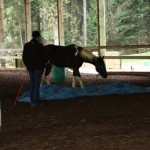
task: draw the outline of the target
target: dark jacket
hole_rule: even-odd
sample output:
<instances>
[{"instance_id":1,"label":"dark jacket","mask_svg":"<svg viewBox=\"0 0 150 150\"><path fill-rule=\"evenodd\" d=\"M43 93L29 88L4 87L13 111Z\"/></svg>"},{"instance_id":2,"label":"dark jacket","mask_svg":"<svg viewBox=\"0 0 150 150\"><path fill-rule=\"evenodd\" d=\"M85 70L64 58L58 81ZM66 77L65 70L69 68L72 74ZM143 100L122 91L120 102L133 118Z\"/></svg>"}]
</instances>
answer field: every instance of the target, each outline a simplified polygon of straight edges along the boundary
<instances>
[{"instance_id":1,"label":"dark jacket","mask_svg":"<svg viewBox=\"0 0 150 150\"><path fill-rule=\"evenodd\" d=\"M45 66L46 60L44 49L44 48L43 44L38 41L39 40L32 39L32 40L24 45L23 53L22 58L25 65L28 71L41 70L43 71Z\"/></svg>"}]
</instances>

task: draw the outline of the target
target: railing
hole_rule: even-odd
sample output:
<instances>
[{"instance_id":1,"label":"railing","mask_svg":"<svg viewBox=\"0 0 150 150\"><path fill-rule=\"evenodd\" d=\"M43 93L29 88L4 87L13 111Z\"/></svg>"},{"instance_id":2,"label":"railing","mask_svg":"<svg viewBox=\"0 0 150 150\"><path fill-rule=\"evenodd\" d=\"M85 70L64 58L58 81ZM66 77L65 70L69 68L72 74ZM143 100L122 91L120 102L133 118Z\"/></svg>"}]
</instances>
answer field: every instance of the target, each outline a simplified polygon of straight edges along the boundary
<instances>
[{"instance_id":1,"label":"railing","mask_svg":"<svg viewBox=\"0 0 150 150\"><path fill-rule=\"evenodd\" d=\"M0 56L0 59L6 59L4 60L11 59L22 59L22 57L20 56L15 56L19 53L22 53L22 50L20 49L0 49L0 52L10 52L8 51L12 52L16 52L18 53L14 53L13 56L7 56L3 55L5 56Z\"/></svg>"},{"instance_id":2,"label":"railing","mask_svg":"<svg viewBox=\"0 0 150 150\"><path fill-rule=\"evenodd\" d=\"M129 49L142 48L140 49L145 48L150 48L150 45L115 45L113 46L102 46L96 47L98 46L92 47L84 47L92 51L98 51L96 50L101 49L112 50L110 49L116 50L116 48L118 52L118 48L121 52L122 49L127 50ZM20 49L0 49L0 52L14 52L13 55L9 56L0 56L0 59L6 59L4 60L14 59L16 61L22 59L21 53L22 55L22 50ZM105 59L121 59L119 60L124 59L150 59L150 56L127 56L123 55L125 56L105 56ZM20 56L16 56L19 54L20 54Z\"/></svg>"},{"instance_id":3,"label":"railing","mask_svg":"<svg viewBox=\"0 0 150 150\"><path fill-rule=\"evenodd\" d=\"M0 64L2 68L16 68L20 67L19 68L24 66L22 60L22 50L20 49L0 49L0 56L1 64Z\"/></svg>"},{"instance_id":4,"label":"railing","mask_svg":"<svg viewBox=\"0 0 150 150\"><path fill-rule=\"evenodd\" d=\"M148 45L121 45L107 46L92 47L87 47L85 48L92 50L90 51L94 51L100 49L108 49L106 50L115 49L113 50L118 49L116 50L121 49L119 50L125 49L123 50L127 49L125 50L129 49L138 48L150 48L150 44ZM105 56L105 59L150 59L150 56Z\"/></svg>"},{"instance_id":5,"label":"railing","mask_svg":"<svg viewBox=\"0 0 150 150\"><path fill-rule=\"evenodd\" d=\"M95 51L99 49L108 49L106 50L110 49L108 50L113 49L126 49L141 48L150 48L150 45L116 45L112 46L103 46L95 47L97 46L93 47L84 47L86 48L92 50L90 51ZM150 59L150 56L105 56L105 59ZM22 57L21 56L17 56L16 57L17 53L15 53L15 56L0 56L0 59L22 59ZM7 51L22 53L22 50L20 49L0 49L0 52L7 52L5 51L9 52Z\"/></svg>"}]
</instances>

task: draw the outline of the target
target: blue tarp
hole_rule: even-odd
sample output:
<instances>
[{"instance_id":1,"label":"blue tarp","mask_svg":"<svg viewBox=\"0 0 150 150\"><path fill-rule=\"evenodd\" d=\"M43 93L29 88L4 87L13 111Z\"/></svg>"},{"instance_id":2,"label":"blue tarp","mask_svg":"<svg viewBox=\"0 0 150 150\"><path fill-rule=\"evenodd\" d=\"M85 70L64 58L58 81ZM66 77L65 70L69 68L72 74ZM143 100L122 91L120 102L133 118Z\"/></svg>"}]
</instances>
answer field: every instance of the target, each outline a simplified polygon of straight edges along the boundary
<instances>
[{"instance_id":1,"label":"blue tarp","mask_svg":"<svg viewBox=\"0 0 150 150\"><path fill-rule=\"evenodd\" d=\"M127 94L140 93L150 93L150 87L145 87L137 86L125 83L113 82L108 84L102 85L91 85L87 86L83 89L79 87L74 88L66 86L49 85L45 85L40 88L40 99L43 100L59 100L75 98L82 97L94 96L111 95ZM27 91L20 96L18 100L21 102L21 101L26 102L30 102L29 95L29 91Z\"/></svg>"}]
</instances>

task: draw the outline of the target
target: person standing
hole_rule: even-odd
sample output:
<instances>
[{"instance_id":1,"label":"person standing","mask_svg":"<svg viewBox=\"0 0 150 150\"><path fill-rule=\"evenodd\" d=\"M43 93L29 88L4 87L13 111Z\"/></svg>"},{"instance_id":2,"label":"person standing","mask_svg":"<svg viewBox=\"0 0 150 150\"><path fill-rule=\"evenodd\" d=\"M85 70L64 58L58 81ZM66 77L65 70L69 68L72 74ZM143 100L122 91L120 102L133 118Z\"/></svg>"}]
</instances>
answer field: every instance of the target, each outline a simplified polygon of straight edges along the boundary
<instances>
[{"instance_id":1,"label":"person standing","mask_svg":"<svg viewBox=\"0 0 150 150\"><path fill-rule=\"evenodd\" d=\"M30 96L31 106L36 107L34 106L38 105L40 98L40 84L42 76L46 62L46 58L44 52L44 47L42 43L40 42L41 36L39 32L40 31L33 31L32 34L32 38L30 42L25 43L23 50L22 58L25 66L28 72L29 72L30 84Z\"/></svg>"}]
</instances>

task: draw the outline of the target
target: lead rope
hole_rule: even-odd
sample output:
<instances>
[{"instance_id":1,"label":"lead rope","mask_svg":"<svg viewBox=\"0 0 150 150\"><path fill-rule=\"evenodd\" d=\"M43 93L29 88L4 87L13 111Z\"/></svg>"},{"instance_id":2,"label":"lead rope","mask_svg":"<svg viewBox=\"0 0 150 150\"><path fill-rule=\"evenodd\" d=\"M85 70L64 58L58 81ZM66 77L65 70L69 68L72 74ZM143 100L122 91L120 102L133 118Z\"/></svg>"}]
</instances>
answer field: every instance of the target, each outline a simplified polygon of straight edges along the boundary
<instances>
[{"instance_id":1,"label":"lead rope","mask_svg":"<svg viewBox=\"0 0 150 150\"><path fill-rule=\"evenodd\" d=\"M97 83L96 82L99 75L97 73L95 80L87 83L83 85L85 85L85 86L89 85L93 83Z\"/></svg>"},{"instance_id":2,"label":"lead rope","mask_svg":"<svg viewBox=\"0 0 150 150\"><path fill-rule=\"evenodd\" d=\"M21 86L20 86L16 97L13 104L13 106L14 108L16 104L19 96L23 88L25 81L26 80L23 80Z\"/></svg>"},{"instance_id":3,"label":"lead rope","mask_svg":"<svg viewBox=\"0 0 150 150\"><path fill-rule=\"evenodd\" d=\"M19 96L23 88L26 78L24 78L20 86L17 94L13 104L13 106L14 108L16 104Z\"/></svg>"}]
</instances>

